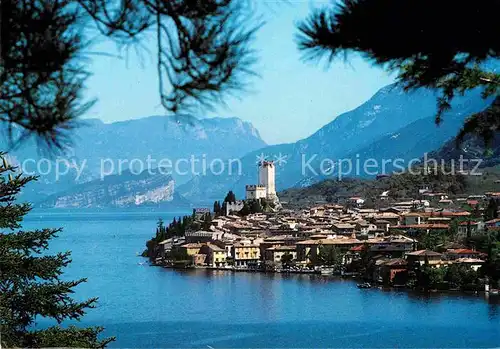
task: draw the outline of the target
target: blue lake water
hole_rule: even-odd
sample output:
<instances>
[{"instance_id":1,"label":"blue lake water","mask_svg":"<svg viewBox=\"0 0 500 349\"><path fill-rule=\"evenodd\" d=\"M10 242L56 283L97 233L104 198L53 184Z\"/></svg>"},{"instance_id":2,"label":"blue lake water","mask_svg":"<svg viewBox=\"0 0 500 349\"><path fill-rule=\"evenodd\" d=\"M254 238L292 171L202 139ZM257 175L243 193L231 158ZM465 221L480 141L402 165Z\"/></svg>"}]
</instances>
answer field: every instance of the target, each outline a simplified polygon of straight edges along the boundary
<instances>
[{"instance_id":1,"label":"blue lake water","mask_svg":"<svg viewBox=\"0 0 500 349\"><path fill-rule=\"evenodd\" d=\"M144 248L145 241L153 235L158 216L169 222L175 213L144 212L87 212L55 213L51 211L33 211L25 222L25 228L44 227L64 227L64 231L51 245L51 251L72 250L73 263L66 270L65 278L87 277L89 282L77 287L77 298L99 297L99 307L88 312L81 324L106 326L106 334L118 337L111 347L197 348L261 347L371 347L500 347L500 303L493 299L485 300L483 296L435 295L428 297L400 292L376 290L358 290L354 282L337 280L318 276L220 272L203 270L183 272L138 265L143 259L137 256Z\"/></svg>"}]
</instances>

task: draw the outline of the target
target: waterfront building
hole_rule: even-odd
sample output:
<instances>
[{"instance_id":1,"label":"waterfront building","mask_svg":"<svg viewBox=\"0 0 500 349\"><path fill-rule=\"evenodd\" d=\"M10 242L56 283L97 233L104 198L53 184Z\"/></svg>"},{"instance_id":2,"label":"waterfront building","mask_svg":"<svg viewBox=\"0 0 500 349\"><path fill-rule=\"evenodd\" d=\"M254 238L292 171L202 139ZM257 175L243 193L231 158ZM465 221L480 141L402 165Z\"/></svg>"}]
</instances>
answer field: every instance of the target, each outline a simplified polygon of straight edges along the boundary
<instances>
[{"instance_id":1,"label":"waterfront building","mask_svg":"<svg viewBox=\"0 0 500 349\"><path fill-rule=\"evenodd\" d=\"M254 243L239 242L234 244L233 248L234 254L233 259L234 257L234 265L237 267L247 267L254 266L258 265L260 258L260 250L259 245Z\"/></svg>"},{"instance_id":2,"label":"waterfront building","mask_svg":"<svg viewBox=\"0 0 500 349\"><path fill-rule=\"evenodd\" d=\"M265 250L264 260L277 263L281 262L283 255L287 254L291 255L293 260L297 260L297 255L296 246L292 246L282 245L284 246L279 246L271 247Z\"/></svg>"},{"instance_id":3,"label":"waterfront building","mask_svg":"<svg viewBox=\"0 0 500 349\"><path fill-rule=\"evenodd\" d=\"M200 253L206 254L206 265L213 267L224 267L226 264L226 250L214 244L205 244L200 248Z\"/></svg>"},{"instance_id":4,"label":"waterfront building","mask_svg":"<svg viewBox=\"0 0 500 349\"><path fill-rule=\"evenodd\" d=\"M442 261L442 254L429 250L420 250L412 252L406 254L407 261L409 266L420 266L427 262L432 266L439 266Z\"/></svg>"},{"instance_id":5,"label":"waterfront building","mask_svg":"<svg viewBox=\"0 0 500 349\"><path fill-rule=\"evenodd\" d=\"M194 255L199 253L201 248L204 245L200 243L187 243L178 247L185 252L187 256L194 256Z\"/></svg>"},{"instance_id":6,"label":"waterfront building","mask_svg":"<svg viewBox=\"0 0 500 349\"><path fill-rule=\"evenodd\" d=\"M187 243L197 243L208 242L212 240L214 232L208 231L187 231L185 234L185 238Z\"/></svg>"},{"instance_id":7,"label":"waterfront building","mask_svg":"<svg viewBox=\"0 0 500 349\"><path fill-rule=\"evenodd\" d=\"M297 260L305 263L309 263L317 259L321 246L334 246L338 248L343 252L346 252L353 247L359 245L363 244L363 242L355 238L339 237L340 238L309 240L301 241L296 243L297 256Z\"/></svg>"}]
</instances>

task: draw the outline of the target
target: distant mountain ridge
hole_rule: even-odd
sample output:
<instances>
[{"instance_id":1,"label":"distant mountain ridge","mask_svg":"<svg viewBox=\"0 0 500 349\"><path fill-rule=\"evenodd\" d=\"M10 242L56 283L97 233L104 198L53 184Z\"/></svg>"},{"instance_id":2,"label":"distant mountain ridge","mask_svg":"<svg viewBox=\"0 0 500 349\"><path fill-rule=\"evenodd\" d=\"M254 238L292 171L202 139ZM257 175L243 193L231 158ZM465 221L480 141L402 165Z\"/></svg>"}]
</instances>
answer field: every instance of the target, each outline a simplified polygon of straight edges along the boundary
<instances>
[{"instance_id":1,"label":"distant mountain ridge","mask_svg":"<svg viewBox=\"0 0 500 349\"><path fill-rule=\"evenodd\" d=\"M48 195L68 189L75 185L101 177L101 167L105 166L106 174L114 173L132 168L139 172L147 166L155 167L160 165L161 160L166 159L174 164L180 159L189 159L193 156L200 164L202 160L223 159L239 158L248 152L266 146L257 129L250 123L237 118L214 118L198 119L193 117L151 116L145 118L109 123L104 123L98 119L82 120L83 125L73 131L72 138L74 145L63 157L75 162L78 166L85 165L79 179L75 181L77 169L73 167L67 174L56 180L54 171L40 177L38 182L31 185L23 192L23 199L37 202ZM34 140L30 139L8 154L15 163L22 164L25 159L38 159L42 157ZM176 183L183 183L193 177L190 172L183 174L173 171L172 176ZM3 137L0 141L0 149L8 149L7 141ZM29 163L28 171L36 170L35 164ZM147 165L148 155L154 161ZM119 161L124 165L119 169Z\"/></svg>"},{"instance_id":2,"label":"distant mountain ridge","mask_svg":"<svg viewBox=\"0 0 500 349\"><path fill-rule=\"evenodd\" d=\"M85 183L77 185L68 190L50 196L38 205L42 208L118 208L144 206L177 207L184 205L189 205L187 201L175 192L175 183L171 175L161 174L165 172L158 169L155 171L144 171L139 174L135 174L130 171L126 171L119 175L112 175L104 177L103 180L95 180Z\"/></svg>"},{"instance_id":3,"label":"distant mountain ridge","mask_svg":"<svg viewBox=\"0 0 500 349\"><path fill-rule=\"evenodd\" d=\"M477 135L473 134L468 135L458 144L456 138L451 139L435 151L431 152L429 156L434 159L438 159L449 163L453 160L458 162L461 158L468 161L473 160L480 160L479 167L493 167L500 164L500 133L497 132L488 145L485 143L484 139ZM474 167L475 163L471 163Z\"/></svg>"},{"instance_id":4,"label":"distant mountain ridge","mask_svg":"<svg viewBox=\"0 0 500 349\"><path fill-rule=\"evenodd\" d=\"M190 200L202 198L219 198L229 190L235 191L239 197L244 196L244 185L256 182L256 163L262 154L271 160L286 159L277 162L276 185L278 191L297 186L307 186L327 178L336 172L320 171L326 160L335 162L340 159L363 160L370 158L377 159L401 157L405 162L415 157L420 158L424 152L432 151L456 134L466 117L487 107L491 101L482 99L480 90L473 90L462 96L456 97L452 105L452 109L443 115L443 124L437 128L434 122L436 111L436 91L421 89L406 93L401 86L394 84L380 89L372 98L354 110L342 114L309 137L294 143L274 145L250 152L241 159L242 169L240 175L197 177L179 188L180 193ZM367 176L363 173L350 173L350 177Z\"/></svg>"}]
</instances>

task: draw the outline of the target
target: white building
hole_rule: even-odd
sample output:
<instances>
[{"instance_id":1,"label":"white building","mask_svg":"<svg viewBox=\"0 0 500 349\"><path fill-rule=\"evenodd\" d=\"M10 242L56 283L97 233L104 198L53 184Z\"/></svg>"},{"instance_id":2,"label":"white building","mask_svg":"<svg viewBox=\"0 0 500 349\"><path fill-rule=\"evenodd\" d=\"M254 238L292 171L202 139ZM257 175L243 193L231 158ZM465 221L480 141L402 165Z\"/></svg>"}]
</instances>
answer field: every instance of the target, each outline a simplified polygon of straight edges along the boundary
<instances>
[{"instance_id":1,"label":"white building","mask_svg":"<svg viewBox=\"0 0 500 349\"><path fill-rule=\"evenodd\" d=\"M266 187L261 185L246 185L246 198L247 200L256 199L266 198Z\"/></svg>"},{"instance_id":2,"label":"white building","mask_svg":"<svg viewBox=\"0 0 500 349\"><path fill-rule=\"evenodd\" d=\"M275 167L273 161L263 161L259 163L259 185L266 187L266 198L270 199L276 197L275 180Z\"/></svg>"},{"instance_id":3,"label":"white building","mask_svg":"<svg viewBox=\"0 0 500 349\"><path fill-rule=\"evenodd\" d=\"M276 198L275 177L275 167L273 161L263 161L259 162L258 169L258 185L246 185L246 199L262 199L260 198L274 199Z\"/></svg>"}]
</instances>

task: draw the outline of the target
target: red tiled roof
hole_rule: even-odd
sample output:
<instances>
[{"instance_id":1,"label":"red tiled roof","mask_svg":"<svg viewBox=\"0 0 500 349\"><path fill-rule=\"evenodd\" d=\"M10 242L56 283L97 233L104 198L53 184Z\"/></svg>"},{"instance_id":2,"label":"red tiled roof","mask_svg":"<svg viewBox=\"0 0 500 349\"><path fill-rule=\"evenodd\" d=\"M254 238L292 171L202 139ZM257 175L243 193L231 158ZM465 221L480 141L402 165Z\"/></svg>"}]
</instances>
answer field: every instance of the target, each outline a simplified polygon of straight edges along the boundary
<instances>
[{"instance_id":1,"label":"red tiled roof","mask_svg":"<svg viewBox=\"0 0 500 349\"><path fill-rule=\"evenodd\" d=\"M469 223L469 221L464 221L466 222L462 222L458 225L464 226L467 226ZM474 225L478 225L479 223L480 222L470 221L470 225L472 226Z\"/></svg>"},{"instance_id":2,"label":"red tiled roof","mask_svg":"<svg viewBox=\"0 0 500 349\"><path fill-rule=\"evenodd\" d=\"M480 254L480 252L469 249L450 249L445 253L454 254Z\"/></svg>"},{"instance_id":3,"label":"red tiled roof","mask_svg":"<svg viewBox=\"0 0 500 349\"><path fill-rule=\"evenodd\" d=\"M450 225L446 224L441 224L435 223L437 224L423 224L403 225L399 225L388 227L391 229L448 229Z\"/></svg>"},{"instance_id":4,"label":"red tiled roof","mask_svg":"<svg viewBox=\"0 0 500 349\"><path fill-rule=\"evenodd\" d=\"M418 256L441 256L441 254L430 250L417 250L419 251L410 252L412 253L407 253L407 255Z\"/></svg>"}]
</instances>

